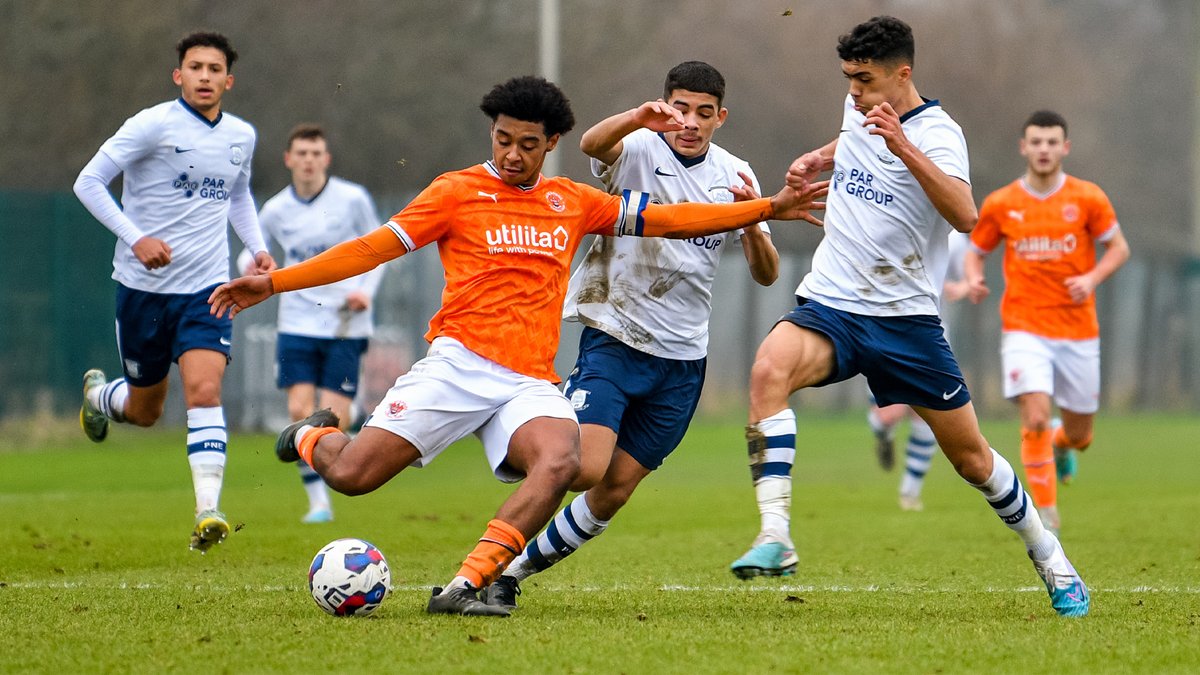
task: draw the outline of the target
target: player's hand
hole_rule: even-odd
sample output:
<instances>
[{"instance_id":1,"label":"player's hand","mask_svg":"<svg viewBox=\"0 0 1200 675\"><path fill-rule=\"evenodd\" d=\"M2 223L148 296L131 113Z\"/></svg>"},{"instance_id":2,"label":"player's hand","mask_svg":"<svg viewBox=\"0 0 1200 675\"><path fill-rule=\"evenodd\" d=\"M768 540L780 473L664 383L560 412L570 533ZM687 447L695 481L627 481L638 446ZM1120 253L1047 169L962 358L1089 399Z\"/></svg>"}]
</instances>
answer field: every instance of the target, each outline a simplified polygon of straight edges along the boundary
<instances>
[{"instance_id":1,"label":"player's hand","mask_svg":"<svg viewBox=\"0 0 1200 675\"><path fill-rule=\"evenodd\" d=\"M345 298L344 306L352 312L359 312L366 311L370 306L370 300L369 296L361 291L356 290L348 293Z\"/></svg>"},{"instance_id":2,"label":"player's hand","mask_svg":"<svg viewBox=\"0 0 1200 675\"><path fill-rule=\"evenodd\" d=\"M969 284L964 280L958 281L946 281L943 286L942 298L944 302L949 303L957 302L967 296L969 292Z\"/></svg>"},{"instance_id":3,"label":"player's hand","mask_svg":"<svg viewBox=\"0 0 1200 675\"><path fill-rule=\"evenodd\" d=\"M1080 304L1084 303L1093 293L1097 285L1092 275L1087 274L1066 278L1064 283L1067 288L1073 302Z\"/></svg>"},{"instance_id":4,"label":"player's hand","mask_svg":"<svg viewBox=\"0 0 1200 675\"><path fill-rule=\"evenodd\" d=\"M785 177L785 183L794 189L800 191L805 189L809 184L813 182L825 167L826 161L819 151L811 151L801 156L792 162Z\"/></svg>"},{"instance_id":5,"label":"player's hand","mask_svg":"<svg viewBox=\"0 0 1200 675\"><path fill-rule=\"evenodd\" d=\"M163 240L148 236L144 236L135 242L131 248L134 254L147 270L154 270L168 265L172 259L172 251L170 246Z\"/></svg>"},{"instance_id":6,"label":"player's hand","mask_svg":"<svg viewBox=\"0 0 1200 675\"><path fill-rule=\"evenodd\" d=\"M641 127L658 132L666 132L679 131L685 128L684 118L681 112L661 99L654 101L649 101L633 110L633 118Z\"/></svg>"},{"instance_id":7,"label":"player's hand","mask_svg":"<svg viewBox=\"0 0 1200 675\"><path fill-rule=\"evenodd\" d=\"M867 114L863 126L868 128L868 134L882 137L891 153L898 155L904 147L909 143L903 131L899 116L889 103L885 102L873 107Z\"/></svg>"},{"instance_id":8,"label":"player's hand","mask_svg":"<svg viewBox=\"0 0 1200 675\"><path fill-rule=\"evenodd\" d=\"M984 278L980 277L977 279L966 279L967 289L966 296L972 304L979 304L990 294L990 290L987 286Z\"/></svg>"},{"instance_id":9,"label":"player's hand","mask_svg":"<svg viewBox=\"0 0 1200 675\"><path fill-rule=\"evenodd\" d=\"M771 197L772 218L782 220L802 220L818 226L823 226L823 222L815 217L809 210L824 210L826 203L817 200L822 198L828 193L829 181L821 181L814 183L810 183L802 190L797 190L786 184L775 196Z\"/></svg>"},{"instance_id":10,"label":"player's hand","mask_svg":"<svg viewBox=\"0 0 1200 675\"><path fill-rule=\"evenodd\" d=\"M743 181L745 185L731 187L731 192L733 192L735 201L747 201L760 198L760 196L754 188L752 180L746 173L739 171L738 175ZM738 188L734 191L733 187Z\"/></svg>"},{"instance_id":11,"label":"player's hand","mask_svg":"<svg viewBox=\"0 0 1200 675\"><path fill-rule=\"evenodd\" d=\"M210 314L217 317L222 317L227 311L231 319L242 311L265 300L274 293L272 282L268 275L261 275L245 276L220 285L213 291L208 299L210 306Z\"/></svg>"},{"instance_id":12,"label":"player's hand","mask_svg":"<svg viewBox=\"0 0 1200 675\"><path fill-rule=\"evenodd\" d=\"M275 270L277 265L272 256L267 251L260 251L254 258L254 266L252 274L263 275Z\"/></svg>"}]
</instances>

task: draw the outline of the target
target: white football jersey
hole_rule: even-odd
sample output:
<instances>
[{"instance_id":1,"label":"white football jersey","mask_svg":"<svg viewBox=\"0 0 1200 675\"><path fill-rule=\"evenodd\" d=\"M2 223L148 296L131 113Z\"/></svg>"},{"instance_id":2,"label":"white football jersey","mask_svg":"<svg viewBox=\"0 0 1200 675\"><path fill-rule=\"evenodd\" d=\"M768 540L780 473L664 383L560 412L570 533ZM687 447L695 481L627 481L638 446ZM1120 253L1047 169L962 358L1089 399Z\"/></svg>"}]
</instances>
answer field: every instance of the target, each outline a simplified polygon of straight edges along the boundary
<instances>
[{"instance_id":1,"label":"white football jersey","mask_svg":"<svg viewBox=\"0 0 1200 675\"><path fill-rule=\"evenodd\" d=\"M231 194L237 189L248 189L256 134L250 123L222 111L215 121L210 121L180 98L144 109L126 121L118 131L101 146L100 151L123 171L123 188L121 203L124 214L146 235L164 240L171 249L171 263L156 270L146 270L133 253L129 244L118 239L113 257L114 279L130 288L159 293L193 293L229 279L229 250L227 228Z\"/></svg>"},{"instance_id":2,"label":"white football jersey","mask_svg":"<svg viewBox=\"0 0 1200 675\"><path fill-rule=\"evenodd\" d=\"M378 228L381 223L369 193L360 185L331 176L322 190L309 201L299 198L291 184L266 202L258 214L267 241L276 241L284 253L282 264L288 266L304 261L339 243L364 235ZM372 311L352 312L344 308L346 295L358 289L373 298L384 268L380 266L370 272L330 284L282 294L279 302L278 331L282 333L322 338L366 338L373 333Z\"/></svg>"},{"instance_id":3,"label":"white football jersey","mask_svg":"<svg viewBox=\"0 0 1200 675\"><path fill-rule=\"evenodd\" d=\"M883 138L870 135L863 125L866 116L854 109L852 97L847 96L841 130L837 143L825 217L824 236L813 257L812 270L799 285L796 294L844 311L875 316L936 315L948 261L948 235L952 227L937 211L905 163L890 153ZM969 166L965 140L960 127L944 112L937 101L930 101L901 117L905 137L949 176L969 182Z\"/></svg>"},{"instance_id":4,"label":"white football jersey","mask_svg":"<svg viewBox=\"0 0 1200 675\"><path fill-rule=\"evenodd\" d=\"M584 259L570 279L563 316L605 332L629 346L652 355L679 360L703 359L707 352L709 318L711 313L711 288L722 251L740 238L737 231L682 240L632 237L596 237ZM685 202L734 202L729 186L744 184L737 172L749 174L756 191L760 187L748 164L713 143L702 157L686 158L677 154L659 133L640 128L624 138L622 153L610 167L592 158L592 171L613 195L627 189L649 193L654 201L665 204ZM758 226L769 232L765 222Z\"/></svg>"}]
</instances>

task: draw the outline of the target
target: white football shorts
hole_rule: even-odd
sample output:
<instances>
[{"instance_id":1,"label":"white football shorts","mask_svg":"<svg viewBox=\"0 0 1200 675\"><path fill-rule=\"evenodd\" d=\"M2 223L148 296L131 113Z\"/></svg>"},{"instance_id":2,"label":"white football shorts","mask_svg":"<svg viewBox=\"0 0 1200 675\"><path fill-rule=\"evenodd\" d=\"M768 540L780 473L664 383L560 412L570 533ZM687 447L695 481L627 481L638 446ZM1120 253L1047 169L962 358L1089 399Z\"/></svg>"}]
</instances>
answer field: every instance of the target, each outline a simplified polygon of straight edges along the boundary
<instances>
[{"instance_id":1,"label":"white football shorts","mask_svg":"<svg viewBox=\"0 0 1200 675\"><path fill-rule=\"evenodd\" d=\"M1021 331L1005 331L1002 335L1001 349L1005 396L1010 399L1026 393L1040 392L1050 394L1059 408L1082 414L1093 414L1098 410L1100 387L1100 338L1081 340L1052 339Z\"/></svg>"},{"instance_id":2,"label":"white football shorts","mask_svg":"<svg viewBox=\"0 0 1200 675\"><path fill-rule=\"evenodd\" d=\"M482 441L487 459L496 477L505 482L516 482L525 477L503 464L511 437L521 425L537 417L547 417L577 420L573 407L561 392L547 381L520 374L476 354L451 337L437 337L432 343L428 354L414 364L409 372L401 376L383 398L366 424L391 432L411 442L421 454L414 466L424 467L450 445L473 432Z\"/></svg>"}]
</instances>

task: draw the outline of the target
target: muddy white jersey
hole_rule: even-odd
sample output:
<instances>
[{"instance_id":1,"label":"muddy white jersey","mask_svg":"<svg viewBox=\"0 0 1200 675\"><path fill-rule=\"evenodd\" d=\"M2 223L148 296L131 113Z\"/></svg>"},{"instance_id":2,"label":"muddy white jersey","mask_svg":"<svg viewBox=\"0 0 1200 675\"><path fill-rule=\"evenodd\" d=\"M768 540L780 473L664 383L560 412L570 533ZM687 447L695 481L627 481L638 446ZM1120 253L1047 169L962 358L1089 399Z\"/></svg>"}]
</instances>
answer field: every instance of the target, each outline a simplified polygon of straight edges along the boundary
<instances>
[{"instance_id":1,"label":"muddy white jersey","mask_svg":"<svg viewBox=\"0 0 1200 675\"><path fill-rule=\"evenodd\" d=\"M739 231L682 240L633 237L597 237L570 279L563 317L603 331L638 351L670 359L691 360L706 357L711 306L711 288L721 253L732 244L740 248ZM649 193L654 201L665 204L688 202L718 203L735 201L729 186L743 184L739 171L750 176L757 192L760 186L748 164L713 143L702 157L686 158L676 153L659 133L640 128L624 138L622 154L610 166L592 158L592 171L613 195L627 189ZM758 226L769 233L765 222Z\"/></svg>"},{"instance_id":2,"label":"muddy white jersey","mask_svg":"<svg viewBox=\"0 0 1200 675\"><path fill-rule=\"evenodd\" d=\"M865 116L854 108L853 100L848 95L836 148L825 217L824 236L814 255L811 272L804 277L796 294L844 311L873 316L935 315L947 267L949 223L942 218L906 165L889 151L882 137L870 135L864 126ZM936 101L929 101L901 117L903 131L908 140L946 174L969 183L969 164L965 140L960 128Z\"/></svg>"},{"instance_id":3,"label":"muddy white jersey","mask_svg":"<svg viewBox=\"0 0 1200 675\"><path fill-rule=\"evenodd\" d=\"M265 203L258 216L269 243L272 239L283 251L282 265L293 265L306 260L340 243L366 234L378 228L383 221L378 217L372 200L366 189L355 183L331 176L322 190L310 199L299 198L291 184ZM385 266L379 266L370 272L333 283L281 294L278 318L278 332L320 338L366 338L373 333L372 311L352 312L345 307L346 294L358 290L373 298Z\"/></svg>"},{"instance_id":4,"label":"muddy white jersey","mask_svg":"<svg viewBox=\"0 0 1200 675\"><path fill-rule=\"evenodd\" d=\"M252 125L223 111L212 122L179 98L142 110L128 120L99 148L123 173L122 211L144 235L161 239L171 248L171 264L149 271L135 257L128 242L118 239L114 253L114 279L127 287L158 293L192 293L229 279L228 221L233 194L249 200L249 183L256 133ZM257 235L257 223L246 223Z\"/></svg>"}]
</instances>

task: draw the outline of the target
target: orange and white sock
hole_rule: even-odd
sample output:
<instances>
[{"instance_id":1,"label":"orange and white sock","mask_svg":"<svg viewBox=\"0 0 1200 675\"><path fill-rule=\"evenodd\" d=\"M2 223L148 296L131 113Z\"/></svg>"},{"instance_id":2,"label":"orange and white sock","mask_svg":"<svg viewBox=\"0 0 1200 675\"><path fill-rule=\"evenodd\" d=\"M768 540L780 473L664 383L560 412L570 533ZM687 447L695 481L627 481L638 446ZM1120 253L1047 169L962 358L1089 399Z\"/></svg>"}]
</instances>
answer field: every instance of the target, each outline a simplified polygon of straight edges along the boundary
<instances>
[{"instance_id":1,"label":"orange and white sock","mask_svg":"<svg viewBox=\"0 0 1200 675\"><path fill-rule=\"evenodd\" d=\"M1056 506L1057 492L1057 482L1050 429L1039 431L1022 428L1021 457L1025 470L1027 484L1036 508Z\"/></svg>"}]
</instances>

